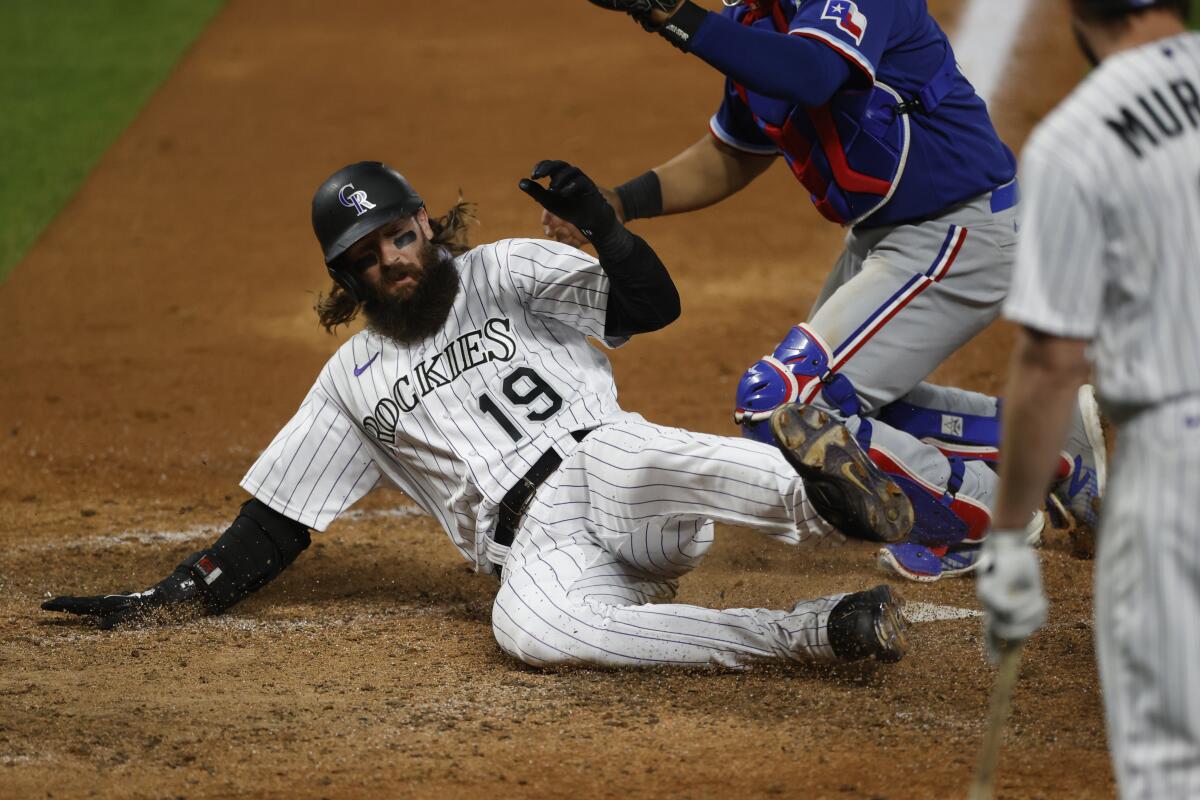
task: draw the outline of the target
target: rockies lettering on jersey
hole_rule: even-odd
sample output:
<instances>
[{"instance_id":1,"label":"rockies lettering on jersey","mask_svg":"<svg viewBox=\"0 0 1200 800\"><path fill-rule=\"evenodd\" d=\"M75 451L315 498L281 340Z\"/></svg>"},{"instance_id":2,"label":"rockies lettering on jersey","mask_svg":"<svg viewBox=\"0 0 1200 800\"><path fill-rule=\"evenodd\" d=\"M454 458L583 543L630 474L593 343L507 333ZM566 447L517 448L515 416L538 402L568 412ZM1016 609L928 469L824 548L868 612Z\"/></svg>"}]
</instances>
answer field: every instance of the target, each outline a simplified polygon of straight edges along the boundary
<instances>
[{"instance_id":1,"label":"rockies lettering on jersey","mask_svg":"<svg viewBox=\"0 0 1200 800\"><path fill-rule=\"evenodd\" d=\"M438 388L448 385L466 371L497 360L510 361L516 353L516 342L508 332L512 327L511 321L503 318L488 319L482 330L469 331L454 340L443 350L417 363L411 374L400 376L393 385L390 396L381 399L376 405L374 414L364 417L361 426L382 442L389 444L394 442L399 412L410 412L416 408L421 398Z\"/></svg>"},{"instance_id":2,"label":"rockies lettering on jersey","mask_svg":"<svg viewBox=\"0 0 1200 800\"><path fill-rule=\"evenodd\" d=\"M609 362L587 339L603 340L609 280L595 259L566 245L538 240L513 239L480 246L455 259L461 288L442 330L421 342L399 343L365 330L350 338L328 362L298 411L244 477L242 485L268 506L310 527L323 531L337 516L379 484L396 486L441 523L465 558L482 564L483 532L490 530L499 501L544 452L552 447L565 454L577 445L572 432L630 416L619 410Z\"/></svg>"}]
</instances>

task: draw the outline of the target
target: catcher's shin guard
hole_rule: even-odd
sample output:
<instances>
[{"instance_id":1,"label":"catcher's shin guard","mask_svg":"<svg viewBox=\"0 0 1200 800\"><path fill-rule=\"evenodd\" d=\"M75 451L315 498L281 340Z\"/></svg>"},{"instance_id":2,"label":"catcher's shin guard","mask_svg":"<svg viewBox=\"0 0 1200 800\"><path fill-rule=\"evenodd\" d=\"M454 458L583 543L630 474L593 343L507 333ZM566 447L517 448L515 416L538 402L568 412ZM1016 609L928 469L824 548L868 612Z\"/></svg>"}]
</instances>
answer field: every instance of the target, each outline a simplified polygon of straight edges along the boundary
<instances>
[{"instance_id":1,"label":"catcher's shin guard","mask_svg":"<svg viewBox=\"0 0 1200 800\"><path fill-rule=\"evenodd\" d=\"M882 407L877 416L878 420L938 448L948 457L956 457L968 460L976 459L993 463L998 460L1000 441L1000 411L988 416L946 411L940 409L921 407L905 401L895 401Z\"/></svg>"},{"instance_id":2,"label":"catcher's shin guard","mask_svg":"<svg viewBox=\"0 0 1200 800\"><path fill-rule=\"evenodd\" d=\"M963 458L947 457L950 472L944 488L929 483L886 449L872 442L874 430L871 419L860 419L856 438L861 448L868 452L873 463L896 484L912 503L915 519L908 541L931 547L938 547L979 540L985 535L990 522L990 512L982 503L959 493L967 467Z\"/></svg>"},{"instance_id":3,"label":"catcher's shin guard","mask_svg":"<svg viewBox=\"0 0 1200 800\"><path fill-rule=\"evenodd\" d=\"M776 410L770 420L771 430L784 455L802 477L813 505L823 518L847 536L868 541L888 543L900 541L908 535L914 523L913 505L898 486L876 467L844 425L819 408L790 403Z\"/></svg>"}]
</instances>

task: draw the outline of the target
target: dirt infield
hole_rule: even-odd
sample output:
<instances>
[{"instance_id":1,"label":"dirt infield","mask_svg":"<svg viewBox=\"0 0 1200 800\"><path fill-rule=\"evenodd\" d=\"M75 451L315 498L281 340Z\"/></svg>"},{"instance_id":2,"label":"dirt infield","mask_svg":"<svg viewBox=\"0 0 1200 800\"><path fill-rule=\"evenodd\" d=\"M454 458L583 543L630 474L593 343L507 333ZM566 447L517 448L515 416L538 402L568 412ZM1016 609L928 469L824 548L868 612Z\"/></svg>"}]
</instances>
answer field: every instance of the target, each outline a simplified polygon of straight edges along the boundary
<instances>
[{"instance_id":1,"label":"dirt infield","mask_svg":"<svg viewBox=\"0 0 1200 800\"><path fill-rule=\"evenodd\" d=\"M495 582L469 572L440 531L396 494L375 494L326 534L279 580L222 618L163 628L101 632L37 611L46 594L143 588L218 534L243 498L236 481L298 404L336 342L318 330L310 305L326 283L307 219L315 182L348 160L379 157L403 169L436 212L462 194L480 205L475 241L539 233L536 211L514 184L539 157L572 158L606 184L635 174L701 136L720 84L707 67L582 2L490 3L430 4L233 1L0 291L0 720L0 797L556 797L707 797L924 798L962 796L983 728L992 673L982 664L979 622L972 619L915 624L911 656L896 666L768 668L745 673L536 671L510 661L495 646L488 621ZM820 221L783 169L774 169L742 197L689 217L638 223L678 278L685 316L669 329L634 342L613 356L624 406L659 422L733 434L728 408L736 380L808 307L839 246L840 232ZM1065 537L1054 536L1043 553L1052 618L1029 646L1000 773L1002 798L1104 797L1113 793L1092 654L1090 564L1072 559ZM725 528L705 565L682 584L684 603L781 607L801 598L878 583L870 548L851 544L789 549ZM1058 12L1043 12L1023 44L1023 64L995 106L1004 135L1014 147L1082 72ZM936 379L998 392L1010 337L997 325L939 370ZM970 581L901 587L910 601L976 608ZM957 4L932 3L949 25Z\"/></svg>"}]
</instances>

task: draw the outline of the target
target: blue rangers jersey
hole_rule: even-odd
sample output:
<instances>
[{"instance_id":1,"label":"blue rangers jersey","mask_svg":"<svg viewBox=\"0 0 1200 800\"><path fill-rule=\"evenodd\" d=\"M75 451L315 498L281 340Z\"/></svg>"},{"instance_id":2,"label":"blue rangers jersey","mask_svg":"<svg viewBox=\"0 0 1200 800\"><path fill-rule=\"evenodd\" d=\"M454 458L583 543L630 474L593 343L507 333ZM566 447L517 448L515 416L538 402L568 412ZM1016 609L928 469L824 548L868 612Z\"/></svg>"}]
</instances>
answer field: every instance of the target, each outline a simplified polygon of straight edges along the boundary
<instances>
[{"instance_id":1,"label":"blue rangers jersey","mask_svg":"<svg viewBox=\"0 0 1200 800\"><path fill-rule=\"evenodd\" d=\"M1014 156L998 137L982 99L957 68L951 45L922 0L765 0L725 8L721 16L742 26L808 39L832 49L850 65L851 80L844 82L824 105L813 107L755 92L753 75L727 79L723 102L709 124L714 137L736 148L755 153L782 154L823 215L839 224L877 226L931 218L953 206L1012 181L1017 171ZM709 60L705 52L735 46L731 37L720 37L730 27L710 15L694 41L693 52ZM725 60L742 59L752 70L804 68L803 62L793 59L775 64L727 52Z\"/></svg>"}]
</instances>

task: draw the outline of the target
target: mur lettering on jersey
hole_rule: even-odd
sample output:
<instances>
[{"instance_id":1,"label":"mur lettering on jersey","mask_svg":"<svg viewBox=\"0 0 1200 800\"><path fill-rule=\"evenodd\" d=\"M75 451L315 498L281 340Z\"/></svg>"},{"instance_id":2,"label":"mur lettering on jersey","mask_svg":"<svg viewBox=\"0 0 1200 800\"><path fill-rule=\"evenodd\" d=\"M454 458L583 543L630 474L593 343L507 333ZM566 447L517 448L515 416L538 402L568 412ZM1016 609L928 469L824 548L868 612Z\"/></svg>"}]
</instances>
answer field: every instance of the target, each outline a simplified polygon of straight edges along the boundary
<instances>
[{"instance_id":1,"label":"mur lettering on jersey","mask_svg":"<svg viewBox=\"0 0 1200 800\"><path fill-rule=\"evenodd\" d=\"M1138 96L1135 104L1119 107L1116 118L1105 117L1105 123L1140 160L1147 146L1157 147L1164 142L1177 137L1189 129L1193 131L1200 130L1200 93L1190 79L1183 78L1170 81L1165 85L1154 88Z\"/></svg>"},{"instance_id":2,"label":"mur lettering on jersey","mask_svg":"<svg viewBox=\"0 0 1200 800\"><path fill-rule=\"evenodd\" d=\"M372 414L362 419L362 427L382 443L393 444L400 414L414 411L424 396L452 382L466 372L493 361L510 361L516 353L516 342L511 332L513 324L507 318L489 318L481 328L462 334L440 351L414 364L408 374L399 376L392 386L389 394L378 401Z\"/></svg>"}]
</instances>

